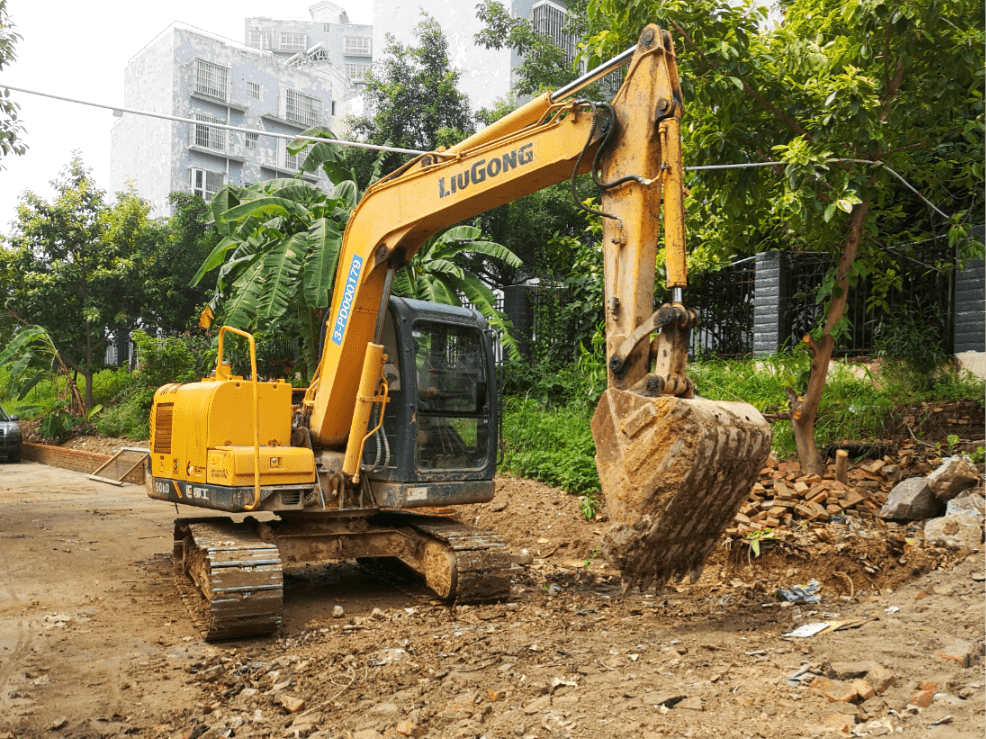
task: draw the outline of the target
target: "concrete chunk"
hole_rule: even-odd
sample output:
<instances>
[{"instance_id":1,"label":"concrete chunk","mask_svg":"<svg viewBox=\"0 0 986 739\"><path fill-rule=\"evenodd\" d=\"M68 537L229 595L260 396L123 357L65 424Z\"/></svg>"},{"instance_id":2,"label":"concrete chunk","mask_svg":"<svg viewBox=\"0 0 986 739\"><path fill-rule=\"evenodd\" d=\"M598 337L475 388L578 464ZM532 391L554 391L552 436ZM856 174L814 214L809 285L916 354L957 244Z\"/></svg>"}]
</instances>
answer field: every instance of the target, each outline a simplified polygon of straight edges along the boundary
<instances>
[{"instance_id":1,"label":"concrete chunk","mask_svg":"<svg viewBox=\"0 0 986 739\"><path fill-rule=\"evenodd\" d=\"M954 549L966 548L971 549L977 548L983 541L983 531L980 519L976 513L968 512L962 512L927 521L924 528L926 544L933 546L942 546Z\"/></svg>"},{"instance_id":2,"label":"concrete chunk","mask_svg":"<svg viewBox=\"0 0 986 739\"><path fill-rule=\"evenodd\" d=\"M943 502L947 502L965 490L974 486L978 480L978 472L974 463L966 457L951 457L945 459L941 465L926 478L928 486L936 497Z\"/></svg>"},{"instance_id":3,"label":"concrete chunk","mask_svg":"<svg viewBox=\"0 0 986 739\"><path fill-rule=\"evenodd\" d=\"M970 512L976 514L982 521L986 512L986 499L978 493L972 493L954 498L947 503L946 514L955 514L965 512Z\"/></svg>"},{"instance_id":4,"label":"concrete chunk","mask_svg":"<svg viewBox=\"0 0 986 739\"><path fill-rule=\"evenodd\" d=\"M884 520L903 521L913 521L934 518L943 512L944 505L933 493L927 483L927 478L921 477L914 477L903 481L895 486L889 495L886 503L881 509L879 514Z\"/></svg>"}]
</instances>

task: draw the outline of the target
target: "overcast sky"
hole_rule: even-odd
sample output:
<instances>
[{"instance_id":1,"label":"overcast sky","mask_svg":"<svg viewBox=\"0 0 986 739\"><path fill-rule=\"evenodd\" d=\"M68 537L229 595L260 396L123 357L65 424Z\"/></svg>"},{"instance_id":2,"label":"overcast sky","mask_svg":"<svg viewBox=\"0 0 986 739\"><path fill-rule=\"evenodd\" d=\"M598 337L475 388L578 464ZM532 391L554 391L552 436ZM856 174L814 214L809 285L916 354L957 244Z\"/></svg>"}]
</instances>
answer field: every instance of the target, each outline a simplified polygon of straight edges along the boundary
<instances>
[{"instance_id":1,"label":"overcast sky","mask_svg":"<svg viewBox=\"0 0 986 739\"><path fill-rule=\"evenodd\" d=\"M130 58L176 20L243 43L245 18L257 16L310 19L308 8L316 0L169 0L155 3L114 0L49 0L8 0L8 13L23 38L16 47L17 61L0 71L0 86L9 85L110 105L123 105L124 70ZM29 189L48 199L54 194L49 184L69 162L73 151L79 150L97 185L107 190L110 180L110 133L114 119L111 111L52 100L12 91L11 98L20 104L28 152L22 157L8 156L0 160L0 232L8 235L20 194ZM347 10L351 23L371 23L372 3L365 0L334 0Z\"/></svg>"}]
</instances>

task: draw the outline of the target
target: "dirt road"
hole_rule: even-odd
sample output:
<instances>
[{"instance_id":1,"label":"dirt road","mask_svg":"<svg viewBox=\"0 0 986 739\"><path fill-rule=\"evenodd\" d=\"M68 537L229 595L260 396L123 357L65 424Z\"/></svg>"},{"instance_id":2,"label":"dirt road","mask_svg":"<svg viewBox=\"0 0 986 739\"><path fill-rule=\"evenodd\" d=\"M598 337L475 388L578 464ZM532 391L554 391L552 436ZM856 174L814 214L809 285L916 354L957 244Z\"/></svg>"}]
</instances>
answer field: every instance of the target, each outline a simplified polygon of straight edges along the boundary
<instances>
[{"instance_id":1,"label":"dirt road","mask_svg":"<svg viewBox=\"0 0 986 739\"><path fill-rule=\"evenodd\" d=\"M748 552L718 552L698 584L655 594L620 595L619 582L593 554L598 524L581 520L575 499L529 481L501 480L496 501L464 511L460 520L500 530L515 549L528 548L534 560L515 581L511 603L453 609L435 600L411 577L367 571L351 564L288 573L285 626L277 638L210 645L201 643L171 582L171 530L175 509L145 497L144 488L93 483L80 474L27 463L0 466L0 547L0 737L355 737L539 737L821 737L828 736L983 737L984 553L928 550L855 527L829 525L835 543L823 558L787 546L751 558ZM819 604L788 604L774 598L776 587L808 582L815 575L825 583ZM782 636L800 625L821 621L849 622L847 628L804 638ZM862 562L876 571L861 579ZM346 614L332 619L335 604Z\"/></svg>"}]
</instances>

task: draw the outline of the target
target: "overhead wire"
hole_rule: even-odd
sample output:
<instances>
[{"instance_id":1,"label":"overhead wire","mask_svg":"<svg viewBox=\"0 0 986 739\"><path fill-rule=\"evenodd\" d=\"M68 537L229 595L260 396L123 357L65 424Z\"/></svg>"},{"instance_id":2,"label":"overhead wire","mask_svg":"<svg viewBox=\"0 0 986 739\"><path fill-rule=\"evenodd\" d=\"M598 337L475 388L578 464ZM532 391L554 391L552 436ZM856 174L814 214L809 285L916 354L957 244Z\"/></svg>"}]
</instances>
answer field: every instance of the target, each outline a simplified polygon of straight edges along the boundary
<instances>
[{"instance_id":1,"label":"overhead wire","mask_svg":"<svg viewBox=\"0 0 986 739\"><path fill-rule=\"evenodd\" d=\"M273 138L291 141L306 141L314 143L332 143L344 146L411 155L420 155L429 153L428 151L331 138L286 134L263 130L210 122L203 122L189 118L93 102L0 83L0 89L6 89L70 103L110 110L115 115L130 114L211 127L242 133L256 134ZM901 175L884 162L866 159L848 158L833 158L825 161L833 163L858 163L882 168L892 175L939 215L948 220L949 216L923 195ZM777 161L685 166L685 171L706 171L736 169L787 166L789 162Z\"/></svg>"}]
</instances>

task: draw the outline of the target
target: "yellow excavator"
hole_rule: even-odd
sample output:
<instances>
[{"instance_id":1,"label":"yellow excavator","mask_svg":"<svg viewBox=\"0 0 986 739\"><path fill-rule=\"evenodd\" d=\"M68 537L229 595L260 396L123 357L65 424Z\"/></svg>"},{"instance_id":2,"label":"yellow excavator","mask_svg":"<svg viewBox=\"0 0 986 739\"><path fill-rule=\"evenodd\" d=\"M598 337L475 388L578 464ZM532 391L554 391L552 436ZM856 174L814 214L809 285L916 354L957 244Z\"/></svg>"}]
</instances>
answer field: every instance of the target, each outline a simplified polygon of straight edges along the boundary
<instances>
[{"instance_id":1,"label":"yellow excavator","mask_svg":"<svg viewBox=\"0 0 986 739\"><path fill-rule=\"evenodd\" d=\"M601 189L608 383L592 421L601 486L613 527L602 540L606 559L621 570L624 588L696 577L713 546L746 497L770 449L771 430L756 408L741 402L714 402L695 397L693 384L685 375L689 333L699 319L681 300L686 285L682 156L680 142L682 99L671 36L650 24L633 47L559 91L540 96L458 145L419 156L370 187L350 218L343 240L319 367L302 401L294 404L288 383L258 381L253 337L229 327L221 328L216 372L199 383L163 385L154 396L147 481L149 497L236 514L265 512L274 516L180 518L175 525L174 562L179 586L192 592L207 640L270 633L280 626L284 564L381 557L397 558L421 574L434 593L464 604L507 598L514 561L498 535L418 510L490 501L494 494L500 407L491 330L477 311L390 296L394 274L437 231L557 182L589 172ZM625 81L609 105L573 98L578 91L628 62ZM230 331L250 341L251 378L234 376L222 355ZM671 302L654 309L654 285L659 226L663 224Z\"/></svg>"}]
</instances>

